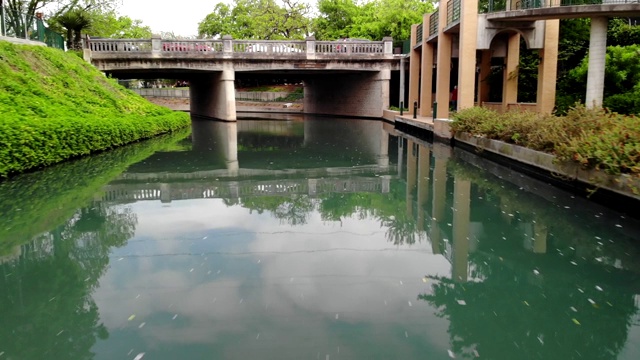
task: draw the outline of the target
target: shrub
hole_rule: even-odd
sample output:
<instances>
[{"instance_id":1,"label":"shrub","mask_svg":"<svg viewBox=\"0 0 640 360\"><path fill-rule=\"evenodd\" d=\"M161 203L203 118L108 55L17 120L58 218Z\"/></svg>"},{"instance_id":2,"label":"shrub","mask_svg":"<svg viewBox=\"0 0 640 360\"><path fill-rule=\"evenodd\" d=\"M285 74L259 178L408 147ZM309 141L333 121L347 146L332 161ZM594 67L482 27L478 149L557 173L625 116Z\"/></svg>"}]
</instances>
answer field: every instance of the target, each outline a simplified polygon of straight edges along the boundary
<instances>
[{"instance_id":1,"label":"shrub","mask_svg":"<svg viewBox=\"0 0 640 360\"><path fill-rule=\"evenodd\" d=\"M491 110L482 108L471 108L462 110L454 115L453 132L465 132L475 135L517 144L533 149L555 154L560 161L574 161L580 163L583 167L602 170L609 174L619 174L623 173L640 175L640 118L633 116L627 116L609 112L602 109L588 109L583 106L577 106L568 110L567 116L542 116L532 113L509 112L501 114Z\"/></svg>"},{"instance_id":2,"label":"shrub","mask_svg":"<svg viewBox=\"0 0 640 360\"><path fill-rule=\"evenodd\" d=\"M89 64L72 54L67 54L59 50L41 47L15 45L0 41L0 115L0 178L7 177L12 174L46 166L72 158L104 150L179 129L188 125L190 121L188 114L175 112L150 103L141 97L121 87L116 81L107 78Z\"/></svg>"}]
</instances>

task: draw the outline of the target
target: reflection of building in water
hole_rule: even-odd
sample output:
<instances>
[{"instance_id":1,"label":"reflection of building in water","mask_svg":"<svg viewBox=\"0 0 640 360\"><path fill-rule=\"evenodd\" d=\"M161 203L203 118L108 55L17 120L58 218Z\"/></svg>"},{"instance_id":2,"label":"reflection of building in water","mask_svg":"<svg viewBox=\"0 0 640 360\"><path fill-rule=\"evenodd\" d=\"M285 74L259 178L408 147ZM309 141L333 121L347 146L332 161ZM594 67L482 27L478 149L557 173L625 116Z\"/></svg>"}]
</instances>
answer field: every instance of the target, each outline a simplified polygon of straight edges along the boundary
<instances>
[{"instance_id":1,"label":"reflection of building in water","mask_svg":"<svg viewBox=\"0 0 640 360\"><path fill-rule=\"evenodd\" d=\"M402 147L405 167L398 168L406 182L406 206L402 207L419 222L417 229L424 229L434 254L442 254L451 264L451 276L428 275L428 289L417 297L426 301L450 322L449 333L451 350L457 358L476 357L502 359L538 359L617 358L624 353L624 346L634 345L633 340L628 340L630 326L637 328L638 305L636 300L640 290L640 268L622 261L608 262L610 258L621 257L638 260L638 246L626 247L618 243L610 229L606 229L598 236L585 218L559 213L569 211L522 189L523 185L514 186L497 177L493 178L483 172L478 175L465 163L451 154L450 147L405 139Z\"/></svg>"}]
</instances>

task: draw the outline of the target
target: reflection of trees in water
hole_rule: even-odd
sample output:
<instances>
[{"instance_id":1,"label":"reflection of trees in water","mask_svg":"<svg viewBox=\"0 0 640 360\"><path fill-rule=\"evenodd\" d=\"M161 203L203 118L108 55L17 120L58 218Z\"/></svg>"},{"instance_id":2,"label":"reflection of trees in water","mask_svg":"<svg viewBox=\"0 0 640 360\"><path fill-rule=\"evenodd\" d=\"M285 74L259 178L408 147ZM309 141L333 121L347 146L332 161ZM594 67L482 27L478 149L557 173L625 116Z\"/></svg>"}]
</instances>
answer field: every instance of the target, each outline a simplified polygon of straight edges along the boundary
<instances>
[{"instance_id":1,"label":"reflection of trees in water","mask_svg":"<svg viewBox=\"0 0 640 360\"><path fill-rule=\"evenodd\" d=\"M129 208L107 208L98 206L79 210L69 221L57 228L38 237L22 247L22 253L18 258L1 265L0 270L4 276L0 288L0 317L2 321L0 328L0 348L8 359L91 359L93 355L90 350L98 338L108 338L107 329L100 323L98 309L91 295L108 266L111 247L124 245L134 234L137 218Z\"/></svg>"},{"instance_id":2,"label":"reflection of trees in water","mask_svg":"<svg viewBox=\"0 0 640 360\"><path fill-rule=\"evenodd\" d=\"M448 278L430 277L436 281L428 293L418 295L418 299L425 300L438 309L438 316L447 318L450 322L449 331L453 351L458 354L469 354L476 350L482 358L500 359L614 359L624 346L634 316L638 311L634 298L635 290L629 285L638 281L613 282L616 277L628 278L629 274L623 271L616 273L615 269L590 268L577 272L573 269L554 270L551 266L541 266L538 274L533 273L530 267L516 261L511 262L495 257L476 254L472 262L484 265L475 269L485 278L482 282L458 283Z\"/></svg>"},{"instance_id":3,"label":"reflection of trees in water","mask_svg":"<svg viewBox=\"0 0 640 360\"><path fill-rule=\"evenodd\" d=\"M235 201L224 199L225 204L229 206L239 204L243 207L259 213L268 212L276 218L289 225L305 225L312 211L319 211L322 221L332 221L341 222L343 218L354 217L360 220L370 218L379 219L381 227L387 227L386 234L388 241L396 245L411 244L424 240L426 236L424 232L418 230L416 219L406 213L406 203L403 186L396 186L392 185L389 193L331 193L319 195L315 200L307 195L293 194L286 196L261 196L245 197Z\"/></svg>"},{"instance_id":4,"label":"reflection of trees in water","mask_svg":"<svg viewBox=\"0 0 640 360\"><path fill-rule=\"evenodd\" d=\"M382 225L387 227L386 234L387 240L395 245L412 244L419 242L427 238L425 232L417 230L417 224L415 220L411 218L406 218L400 217L394 217L387 219L382 219Z\"/></svg>"},{"instance_id":5,"label":"reflection of trees in water","mask_svg":"<svg viewBox=\"0 0 640 360\"><path fill-rule=\"evenodd\" d=\"M293 194L289 196L261 196L241 198L239 202L241 206L257 212L261 214L266 211L270 213L277 219L290 225L301 225L306 224L310 213L316 208L311 198L306 195Z\"/></svg>"}]
</instances>

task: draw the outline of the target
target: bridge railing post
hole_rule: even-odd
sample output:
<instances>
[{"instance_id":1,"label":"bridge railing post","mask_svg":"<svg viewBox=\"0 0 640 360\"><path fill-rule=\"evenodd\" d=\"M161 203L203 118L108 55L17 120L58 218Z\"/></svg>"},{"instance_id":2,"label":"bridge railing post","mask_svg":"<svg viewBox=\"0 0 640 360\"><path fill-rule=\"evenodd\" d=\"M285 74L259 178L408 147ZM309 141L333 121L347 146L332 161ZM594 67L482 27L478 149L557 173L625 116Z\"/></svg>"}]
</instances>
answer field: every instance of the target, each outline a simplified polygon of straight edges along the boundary
<instances>
[{"instance_id":1,"label":"bridge railing post","mask_svg":"<svg viewBox=\"0 0 640 360\"><path fill-rule=\"evenodd\" d=\"M233 53L233 39L231 35L225 35L222 37L223 43L223 52L226 53Z\"/></svg>"},{"instance_id":2,"label":"bridge railing post","mask_svg":"<svg viewBox=\"0 0 640 360\"><path fill-rule=\"evenodd\" d=\"M152 49L152 54L160 54L162 50L162 39L160 35L156 34L154 34L151 39Z\"/></svg>"},{"instance_id":3,"label":"bridge railing post","mask_svg":"<svg viewBox=\"0 0 640 360\"><path fill-rule=\"evenodd\" d=\"M384 37L383 40L383 52L385 56L388 55L393 55L393 41L392 37Z\"/></svg>"},{"instance_id":4,"label":"bridge railing post","mask_svg":"<svg viewBox=\"0 0 640 360\"><path fill-rule=\"evenodd\" d=\"M315 39L316 41L315 36L310 36L306 38L306 51L307 57L314 57L316 52Z\"/></svg>"}]
</instances>

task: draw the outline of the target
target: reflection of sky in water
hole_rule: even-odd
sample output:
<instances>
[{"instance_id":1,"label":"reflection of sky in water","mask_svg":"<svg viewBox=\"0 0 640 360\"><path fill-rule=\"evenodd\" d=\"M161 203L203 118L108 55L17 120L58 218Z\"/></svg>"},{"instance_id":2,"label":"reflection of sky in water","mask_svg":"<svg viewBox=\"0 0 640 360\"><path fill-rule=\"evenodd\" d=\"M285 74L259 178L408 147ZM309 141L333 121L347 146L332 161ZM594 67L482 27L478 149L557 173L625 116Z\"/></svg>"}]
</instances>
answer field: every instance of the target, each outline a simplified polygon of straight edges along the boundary
<instances>
[{"instance_id":1,"label":"reflection of sky in water","mask_svg":"<svg viewBox=\"0 0 640 360\"><path fill-rule=\"evenodd\" d=\"M110 267L93 296L100 309L101 319L109 329L110 339L97 344L94 350L103 359L144 352L151 358L317 358L419 358L427 352L434 358L446 358L448 346L447 322L436 317L427 303L416 299L417 294L428 292L429 285L422 282L425 274L448 276L451 267L444 257L432 254L430 245L425 242L410 246L395 246L387 241L384 228L376 220L345 218L342 223L321 221L319 213L312 213L305 225L294 227L283 225L268 214L260 214L235 206L228 207L220 200L186 200L164 205L158 201L137 203L130 205L138 215L136 234L125 247L115 250L111 258Z\"/></svg>"}]
</instances>

